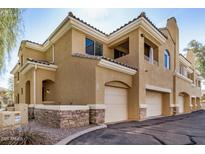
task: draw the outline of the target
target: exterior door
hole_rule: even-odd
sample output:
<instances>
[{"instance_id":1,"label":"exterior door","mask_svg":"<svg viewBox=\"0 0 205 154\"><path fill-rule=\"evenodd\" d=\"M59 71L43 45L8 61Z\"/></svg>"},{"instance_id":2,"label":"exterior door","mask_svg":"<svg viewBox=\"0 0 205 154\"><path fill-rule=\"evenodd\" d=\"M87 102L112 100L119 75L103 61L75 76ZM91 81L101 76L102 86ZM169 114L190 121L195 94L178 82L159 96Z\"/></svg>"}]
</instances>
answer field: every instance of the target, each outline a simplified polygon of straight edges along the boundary
<instances>
[{"instance_id":1,"label":"exterior door","mask_svg":"<svg viewBox=\"0 0 205 154\"><path fill-rule=\"evenodd\" d=\"M179 96L178 99L179 113L183 113L184 111L184 97L183 96Z\"/></svg>"},{"instance_id":2,"label":"exterior door","mask_svg":"<svg viewBox=\"0 0 205 154\"><path fill-rule=\"evenodd\" d=\"M146 93L146 97L147 113L147 117L160 116L162 113L162 94L157 92L147 91Z\"/></svg>"},{"instance_id":3,"label":"exterior door","mask_svg":"<svg viewBox=\"0 0 205 154\"><path fill-rule=\"evenodd\" d=\"M122 88L108 87L109 86L105 87L105 97L104 99L106 108L105 111L105 122L116 122L123 121L128 119L127 98L127 89Z\"/></svg>"}]
</instances>

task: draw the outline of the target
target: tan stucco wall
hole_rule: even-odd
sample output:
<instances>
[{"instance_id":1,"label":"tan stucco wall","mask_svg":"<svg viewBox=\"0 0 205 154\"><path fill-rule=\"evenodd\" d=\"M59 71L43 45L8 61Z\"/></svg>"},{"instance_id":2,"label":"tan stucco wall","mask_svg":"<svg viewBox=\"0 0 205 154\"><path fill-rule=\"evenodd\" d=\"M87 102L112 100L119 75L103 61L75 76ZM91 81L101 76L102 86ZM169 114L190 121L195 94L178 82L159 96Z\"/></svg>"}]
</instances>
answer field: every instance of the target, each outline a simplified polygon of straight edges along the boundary
<instances>
[{"instance_id":1,"label":"tan stucco wall","mask_svg":"<svg viewBox=\"0 0 205 154\"><path fill-rule=\"evenodd\" d=\"M42 69L37 69L36 72L36 103L39 104L43 103L42 98L42 81L45 80L50 80L55 82L55 72ZM53 95L53 99L55 99L55 97L54 97L55 95ZM54 93L55 94L55 90Z\"/></svg>"},{"instance_id":2,"label":"tan stucco wall","mask_svg":"<svg viewBox=\"0 0 205 154\"><path fill-rule=\"evenodd\" d=\"M162 115L170 115L170 104L176 104L179 93L184 92L192 96L200 97L200 88L194 87L186 81L174 76L175 71L179 70L179 30L174 18L170 19L168 19L166 28L161 30L167 37L166 41L164 42L157 40L154 35L152 35L141 28L139 28L107 44L95 37L82 32L73 28L65 33L62 37L53 44L55 51L54 64L58 66L56 72L54 72L38 69L37 72L37 92L36 99L37 103L42 103L42 81L46 79L50 79L54 81L52 88L52 96L48 100L53 99L53 102L67 104L85 104L104 103L104 93L105 83L112 81L118 81L124 83L129 86L128 91L128 114L129 119L139 119L139 104L145 104L146 92L146 85L150 85L171 90L170 94L162 91L163 109ZM97 66L98 60L82 58L72 56L73 53L80 53L85 54L85 38L87 37L103 44L103 55L110 58L114 58L113 48L125 39L129 39L129 54L115 60L138 68L138 72L133 76L107 69ZM35 59L52 61L52 46L45 52L35 51L24 47L20 53L20 56L22 54L25 59L28 57ZM144 43L147 39L157 47L155 51L158 51L158 65L149 64L144 58ZM23 77L20 76L20 84L15 86L15 94L20 92L20 86L25 86L25 83L28 79L31 80L31 98L33 102L33 69L31 72L27 72ZM164 49L168 49L171 59L171 64L170 62L171 70L164 70ZM25 96L20 94L20 102L25 102L24 100ZM120 84L112 83L116 86Z\"/></svg>"},{"instance_id":3,"label":"tan stucco wall","mask_svg":"<svg viewBox=\"0 0 205 154\"><path fill-rule=\"evenodd\" d=\"M114 81L121 82L129 86L130 87L132 87L132 76L127 74L122 73L105 68L99 67L97 65L96 70L96 103L101 104L105 103L104 102L104 98L105 84L109 82ZM114 85L118 86L117 84Z\"/></svg>"},{"instance_id":4,"label":"tan stucco wall","mask_svg":"<svg viewBox=\"0 0 205 154\"><path fill-rule=\"evenodd\" d=\"M33 101L33 84L34 86L33 79L33 70L31 70L29 71L23 75L21 73L19 77L19 81L17 84L17 80L14 84L14 96L16 97L18 93L19 95L19 102L22 103L29 103L27 102L26 101L26 82L29 81L30 81L30 94L31 92L30 99L31 104ZM21 87L23 90L23 95L21 92Z\"/></svg>"}]
</instances>

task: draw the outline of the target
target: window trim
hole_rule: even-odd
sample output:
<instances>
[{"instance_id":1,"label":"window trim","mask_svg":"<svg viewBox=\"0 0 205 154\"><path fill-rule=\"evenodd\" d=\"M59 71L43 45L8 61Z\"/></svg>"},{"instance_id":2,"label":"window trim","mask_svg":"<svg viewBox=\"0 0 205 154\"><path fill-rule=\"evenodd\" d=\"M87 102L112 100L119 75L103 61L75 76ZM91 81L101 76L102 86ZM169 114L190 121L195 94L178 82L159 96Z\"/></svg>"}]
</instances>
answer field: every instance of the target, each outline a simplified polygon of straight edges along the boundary
<instances>
[{"instance_id":1,"label":"window trim","mask_svg":"<svg viewBox=\"0 0 205 154\"><path fill-rule=\"evenodd\" d=\"M93 49L94 51L93 54L94 52L93 56L98 56L100 55L96 55L96 43L100 44L102 47L102 55L100 56L103 56L103 43L99 42L88 37L86 37L85 40L85 53L88 54L86 51L87 46L86 45L86 41L87 39L93 41L94 42L94 46ZM89 53L89 55L90 55L90 54Z\"/></svg>"},{"instance_id":2,"label":"window trim","mask_svg":"<svg viewBox=\"0 0 205 154\"><path fill-rule=\"evenodd\" d=\"M164 52L164 69L169 70L171 70L171 57L168 49L165 49ZM166 56L166 60L165 58Z\"/></svg>"}]
</instances>

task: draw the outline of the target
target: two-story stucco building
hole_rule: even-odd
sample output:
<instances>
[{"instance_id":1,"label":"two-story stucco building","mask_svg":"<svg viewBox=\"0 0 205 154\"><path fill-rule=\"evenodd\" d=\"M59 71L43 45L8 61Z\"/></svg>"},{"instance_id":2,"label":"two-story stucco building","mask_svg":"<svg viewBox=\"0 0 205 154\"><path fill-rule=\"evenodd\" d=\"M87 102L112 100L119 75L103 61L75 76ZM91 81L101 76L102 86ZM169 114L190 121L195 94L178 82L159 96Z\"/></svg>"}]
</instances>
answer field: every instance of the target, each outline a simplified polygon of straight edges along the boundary
<instances>
[{"instance_id":1,"label":"two-story stucco building","mask_svg":"<svg viewBox=\"0 0 205 154\"><path fill-rule=\"evenodd\" d=\"M166 27L162 28L158 28L142 13L136 18L109 34L106 34L78 18L70 13L48 38L43 44L40 44L26 40L21 43L18 54L19 58L19 62L12 71L15 78L15 103L28 103L34 114L35 118L41 121L48 121L52 114L58 110L63 112L84 111L80 117L89 117L88 123L116 122L127 120L139 120L157 116L164 116L182 113L187 113L200 108L200 98L201 94L200 83L200 73L195 69L194 56L191 50L187 52L186 57L179 53L179 31L175 17L168 19ZM77 122L74 119L73 123Z\"/></svg>"}]
</instances>

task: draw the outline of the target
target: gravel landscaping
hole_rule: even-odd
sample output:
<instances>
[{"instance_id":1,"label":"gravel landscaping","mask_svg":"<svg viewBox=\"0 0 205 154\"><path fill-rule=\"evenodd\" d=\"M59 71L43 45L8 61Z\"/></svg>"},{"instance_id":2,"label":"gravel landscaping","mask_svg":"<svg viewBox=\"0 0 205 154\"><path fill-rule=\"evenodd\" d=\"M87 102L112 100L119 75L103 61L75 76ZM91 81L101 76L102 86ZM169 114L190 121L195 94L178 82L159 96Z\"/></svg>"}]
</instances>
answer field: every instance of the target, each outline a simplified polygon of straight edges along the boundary
<instances>
[{"instance_id":1,"label":"gravel landscaping","mask_svg":"<svg viewBox=\"0 0 205 154\"><path fill-rule=\"evenodd\" d=\"M0 144L39 144L46 145L55 144L65 138L78 132L85 130L94 126L97 126L95 125L91 125L83 127L66 129L60 128L54 128L44 125L41 124L33 120L29 122L27 126L24 127L19 129L9 130L0 131L0 140L1 140Z\"/></svg>"},{"instance_id":2,"label":"gravel landscaping","mask_svg":"<svg viewBox=\"0 0 205 154\"><path fill-rule=\"evenodd\" d=\"M70 135L71 135L78 132L82 131L91 127L95 126L96 125L91 125L83 127L75 128L66 129L60 128L54 128L47 126L41 124L35 121L30 121L28 125L31 129L31 131L37 132L44 133L44 134L47 138L49 140L44 143L46 144L47 142L51 142L49 143L54 144L67 137Z\"/></svg>"}]
</instances>

